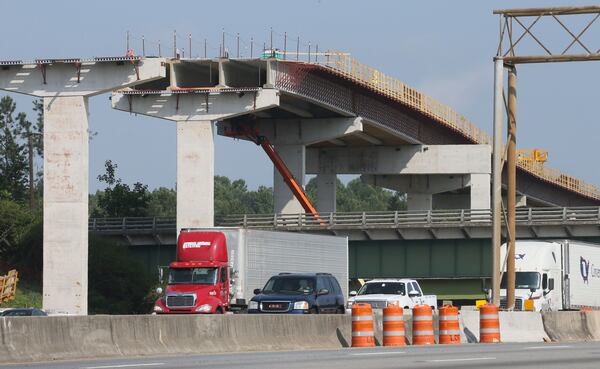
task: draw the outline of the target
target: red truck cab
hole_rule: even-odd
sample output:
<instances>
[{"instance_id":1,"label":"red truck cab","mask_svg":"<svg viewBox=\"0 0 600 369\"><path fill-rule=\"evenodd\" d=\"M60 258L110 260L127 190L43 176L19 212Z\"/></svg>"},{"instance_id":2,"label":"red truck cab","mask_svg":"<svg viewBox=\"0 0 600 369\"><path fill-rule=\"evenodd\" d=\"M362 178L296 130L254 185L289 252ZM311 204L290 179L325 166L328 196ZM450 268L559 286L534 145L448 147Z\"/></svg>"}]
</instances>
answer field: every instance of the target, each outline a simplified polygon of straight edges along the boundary
<instances>
[{"instance_id":1,"label":"red truck cab","mask_svg":"<svg viewBox=\"0 0 600 369\"><path fill-rule=\"evenodd\" d=\"M168 286L161 297L155 302L154 313L163 314L223 313L229 310L229 282L227 242L223 232L205 232L183 231L179 235L177 247L177 257L175 262L170 263L169 268Z\"/></svg>"}]
</instances>

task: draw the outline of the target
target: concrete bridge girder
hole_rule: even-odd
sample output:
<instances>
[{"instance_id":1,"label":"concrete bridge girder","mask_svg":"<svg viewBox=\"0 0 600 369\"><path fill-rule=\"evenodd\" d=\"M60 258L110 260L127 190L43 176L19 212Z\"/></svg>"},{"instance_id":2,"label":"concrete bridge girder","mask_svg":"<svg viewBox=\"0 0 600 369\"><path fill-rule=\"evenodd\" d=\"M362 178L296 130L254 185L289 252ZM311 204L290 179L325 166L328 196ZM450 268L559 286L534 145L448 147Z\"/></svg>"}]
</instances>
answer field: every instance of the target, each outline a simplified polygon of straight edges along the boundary
<instances>
[{"instance_id":1,"label":"concrete bridge girder","mask_svg":"<svg viewBox=\"0 0 600 369\"><path fill-rule=\"evenodd\" d=\"M160 79L166 76L165 59L120 60L100 61L81 61L77 59L58 61L41 61L35 64L25 64L3 65L0 69L0 89L43 98L44 116L44 141L43 256L43 308L51 312L81 315L87 314L88 256L88 175L89 171L88 122L88 97L119 88L131 86Z\"/></svg>"},{"instance_id":2,"label":"concrete bridge girder","mask_svg":"<svg viewBox=\"0 0 600 369\"><path fill-rule=\"evenodd\" d=\"M436 207L435 202L439 203L440 208L460 208L487 209L490 205L491 148L487 145L403 145L392 147L387 146L365 147L307 148L307 173L323 175L328 174L361 174L363 181L370 184L408 193L408 210L428 210ZM470 187L470 196L449 195L445 197L432 195L465 188Z\"/></svg>"}]
</instances>

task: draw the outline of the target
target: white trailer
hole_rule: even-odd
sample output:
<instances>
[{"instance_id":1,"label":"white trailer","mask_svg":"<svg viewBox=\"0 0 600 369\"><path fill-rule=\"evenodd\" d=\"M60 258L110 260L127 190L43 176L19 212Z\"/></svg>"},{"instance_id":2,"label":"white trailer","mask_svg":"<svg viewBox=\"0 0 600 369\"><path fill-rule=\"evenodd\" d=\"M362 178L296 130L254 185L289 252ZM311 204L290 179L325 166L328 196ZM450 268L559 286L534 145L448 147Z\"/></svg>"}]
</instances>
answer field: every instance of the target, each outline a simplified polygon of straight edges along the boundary
<instances>
[{"instance_id":1,"label":"white trailer","mask_svg":"<svg viewBox=\"0 0 600 369\"><path fill-rule=\"evenodd\" d=\"M195 231L223 232L226 237L228 248L231 284L230 293L232 306L245 307L252 297L254 289L262 289L269 278L283 272L321 272L330 273L335 276L343 290L344 296L348 296L348 237L340 237L288 232L268 231L238 228L218 227L203 229L188 229Z\"/></svg>"},{"instance_id":2,"label":"white trailer","mask_svg":"<svg viewBox=\"0 0 600 369\"><path fill-rule=\"evenodd\" d=\"M532 300L535 311L577 310L583 307L587 308L600 309L600 245L571 240L555 241L528 241L524 240L516 242L515 259L516 278L515 299L515 310L525 310L525 300ZM506 307L506 275L504 274L501 283L501 307ZM507 245L503 244L501 250L501 260L505 259Z\"/></svg>"}]
</instances>

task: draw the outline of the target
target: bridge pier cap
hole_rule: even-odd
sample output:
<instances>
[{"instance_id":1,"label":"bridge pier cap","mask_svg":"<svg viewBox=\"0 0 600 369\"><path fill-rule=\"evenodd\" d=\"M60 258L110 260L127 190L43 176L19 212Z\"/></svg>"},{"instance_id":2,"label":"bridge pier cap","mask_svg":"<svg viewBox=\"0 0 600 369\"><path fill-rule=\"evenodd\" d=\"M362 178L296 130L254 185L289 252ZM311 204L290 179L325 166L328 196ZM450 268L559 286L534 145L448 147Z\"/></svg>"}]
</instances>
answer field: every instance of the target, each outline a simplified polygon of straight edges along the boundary
<instances>
[{"instance_id":1,"label":"bridge pier cap","mask_svg":"<svg viewBox=\"0 0 600 369\"><path fill-rule=\"evenodd\" d=\"M44 114L44 161L43 236L43 306L48 312L79 315L87 315L88 279L88 188L89 158L88 135L88 97L166 77L165 60L160 58L148 59L136 57L115 57L88 59L55 59L28 61L0 62L0 90L29 95L43 98Z\"/></svg>"}]
</instances>

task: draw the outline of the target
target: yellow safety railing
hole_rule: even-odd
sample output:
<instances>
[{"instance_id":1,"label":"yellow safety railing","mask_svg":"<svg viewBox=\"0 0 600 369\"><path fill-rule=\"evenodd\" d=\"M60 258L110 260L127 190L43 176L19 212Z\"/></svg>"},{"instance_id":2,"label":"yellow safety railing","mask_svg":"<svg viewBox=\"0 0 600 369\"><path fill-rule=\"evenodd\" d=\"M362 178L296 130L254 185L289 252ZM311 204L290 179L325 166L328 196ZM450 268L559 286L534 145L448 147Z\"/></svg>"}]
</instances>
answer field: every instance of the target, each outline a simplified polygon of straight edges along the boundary
<instances>
[{"instance_id":1,"label":"yellow safety railing","mask_svg":"<svg viewBox=\"0 0 600 369\"><path fill-rule=\"evenodd\" d=\"M18 279L18 272L15 270L11 270L5 275L0 277L0 304L6 301L10 301L14 300L16 294L16 290Z\"/></svg>"},{"instance_id":2,"label":"yellow safety railing","mask_svg":"<svg viewBox=\"0 0 600 369\"><path fill-rule=\"evenodd\" d=\"M447 126L460 132L473 142L479 144L492 144L492 137L473 124L465 117L446 105L432 98L394 78L359 62L346 53L332 51L326 53L325 57L314 63L328 67L340 75L384 95L394 99ZM534 162L518 161L517 166L542 179L594 199L600 199L600 191L597 187L555 169L549 168Z\"/></svg>"}]
</instances>

